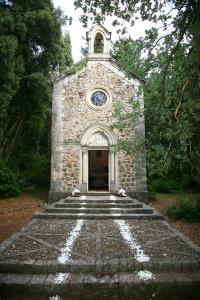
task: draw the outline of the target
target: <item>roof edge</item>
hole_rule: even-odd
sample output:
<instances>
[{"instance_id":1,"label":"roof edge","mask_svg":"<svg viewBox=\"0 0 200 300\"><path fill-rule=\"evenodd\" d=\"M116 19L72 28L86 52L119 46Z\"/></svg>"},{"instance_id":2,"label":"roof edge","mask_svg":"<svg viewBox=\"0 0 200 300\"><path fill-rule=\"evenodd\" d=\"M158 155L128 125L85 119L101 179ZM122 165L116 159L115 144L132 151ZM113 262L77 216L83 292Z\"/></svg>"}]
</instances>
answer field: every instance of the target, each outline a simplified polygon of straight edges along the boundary
<instances>
[{"instance_id":1,"label":"roof edge","mask_svg":"<svg viewBox=\"0 0 200 300\"><path fill-rule=\"evenodd\" d=\"M76 63L69 67L68 67L61 73L52 80L53 83L59 80L63 77L68 76L70 76L74 74L73 71L71 74L70 71L71 70L76 67L77 67L83 63L85 61L87 61L87 58L84 58L80 60Z\"/></svg>"},{"instance_id":2,"label":"roof edge","mask_svg":"<svg viewBox=\"0 0 200 300\"><path fill-rule=\"evenodd\" d=\"M72 70L77 67L81 65L83 62L87 63L87 57L82 59L81 60L74 64L70 67L69 67L64 71L61 73L56 77L54 79L52 82L53 84L63 78L66 77L73 75L77 73L80 70L77 70L77 72L73 71ZM111 57L109 60L110 63L127 77L127 79L129 79L124 72L122 67L115 59ZM145 84L145 80L133 72L132 73L131 79L137 79L140 83ZM101 60L97 61L100 62L100 61Z\"/></svg>"},{"instance_id":3,"label":"roof edge","mask_svg":"<svg viewBox=\"0 0 200 300\"><path fill-rule=\"evenodd\" d=\"M92 33L92 31L95 27L99 27L109 35L111 36L111 32L106 29L102 24L98 24L96 21L92 26L92 28L88 31L86 33L86 37L88 40L88 35L91 31Z\"/></svg>"}]
</instances>

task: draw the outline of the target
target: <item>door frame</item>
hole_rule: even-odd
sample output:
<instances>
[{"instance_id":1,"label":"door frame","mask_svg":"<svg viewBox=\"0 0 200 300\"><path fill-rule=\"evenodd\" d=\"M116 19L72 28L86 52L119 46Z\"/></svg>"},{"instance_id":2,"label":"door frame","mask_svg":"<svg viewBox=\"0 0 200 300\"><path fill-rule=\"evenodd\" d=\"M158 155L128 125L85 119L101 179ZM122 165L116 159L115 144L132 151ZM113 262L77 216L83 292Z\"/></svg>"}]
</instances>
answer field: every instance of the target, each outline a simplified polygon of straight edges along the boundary
<instances>
[{"instance_id":1,"label":"door frame","mask_svg":"<svg viewBox=\"0 0 200 300\"><path fill-rule=\"evenodd\" d=\"M80 158L81 156L80 163L80 189L82 193L88 193L89 191L88 173L89 163L88 151L91 150L107 150L108 152L108 162L109 172L108 176L109 180L108 185L108 192L116 192L118 189L118 162L117 153L115 153L114 147L110 146L91 146L93 147L86 146L82 146L80 152Z\"/></svg>"},{"instance_id":2,"label":"door frame","mask_svg":"<svg viewBox=\"0 0 200 300\"><path fill-rule=\"evenodd\" d=\"M95 125L88 128L83 134L81 138L80 145L80 181L79 181L81 193L88 193L89 184L88 181L88 150L108 150L108 163L109 171L108 178L109 176L108 188L108 192L116 192L118 189L118 157L116 149L117 143L117 138L115 135L108 127L100 125Z\"/></svg>"}]
</instances>

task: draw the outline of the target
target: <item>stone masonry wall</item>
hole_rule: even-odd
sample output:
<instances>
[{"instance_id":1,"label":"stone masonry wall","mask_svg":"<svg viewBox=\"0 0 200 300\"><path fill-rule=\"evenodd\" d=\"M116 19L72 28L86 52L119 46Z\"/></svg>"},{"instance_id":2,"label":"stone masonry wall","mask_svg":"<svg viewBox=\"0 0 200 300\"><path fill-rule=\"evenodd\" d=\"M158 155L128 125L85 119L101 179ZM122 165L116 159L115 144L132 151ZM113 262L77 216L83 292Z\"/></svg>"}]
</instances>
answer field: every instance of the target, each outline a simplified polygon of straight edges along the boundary
<instances>
[{"instance_id":1,"label":"stone masonry wall","mask_svg":"<svg viewBox=\"0 0 200 300\"><path fill-rule=\"evenodd\" d=\"M70 81L64 86L63 93L64 98L63 105L63 132L64 144L79 144L82 136L86 129L97 124L109 127L114 124L115 121L112 116L113 112L113 101L119 101L126 107L128 107L128 99L134 95L134 87L128 82L100 63L96 63L87 68L86 70ZM63 189L71 189L79 184L79 176L80 152L75 153L73 152L67 152L63 154L62 182ZM112 96L111 101L103 108L99 110L95 110L88 106L86 99L86 94L92 87L95 88L101 87L107 89ZM128 156L124 154L119 154L119 164L118 173L119 183L124 184L125 187L133 188L134 184L134 164Z\"/></svg>"},{"instance_id":2,"label":"stone masonry wall","mask_svg":"<svg viewBox=\"0 0 200 300\"><path fill-rule=\"evenodd\" d=\"M65 88L64 93L65 97L64 104L63 132L64 136L64 141L68 143L71 142L75 142L79 143L83 133L88 128L92 125L96 125L97 123L107 125L109 128L114 122L112 115L113 111L113 102L118 100L126 106L127 106L127 101L133 94L133 89L132 85L125 80L121 78L101 64L97 64L89 68L83 73L73 80L69 82ZM99 110L95 110L89 107L86 102L86 95L87 91L93 87L101 87L101 86L110 91L112 97L112 101L103 109Z\"/></svg>"},{"instance_id":3,"label":"stone masonry wall","mask_svg":"<svg viewBox=\"0 0 200 300\"><path fill-rule=\"evenodd\" d=\"M119 186L127 188L129 190L133 190L133 189L135 185L135 168L134 163L130 156L129 156L124 152L120 151L118 154L118 180Z\"/></svg>"},{"instance_id":4,"label":"stone masonry wall","mask_svg":"<svg viewBox=\"0 0 200 300\"><path fill-rule=\"evenodd\" d=\"M80 155L80 151L72 149L67 149L64 155L63 154L62 167L62 190L70 191L74 188L79 187L79 179L80 161L79 157Z\"/></svg>"}]
</instances>

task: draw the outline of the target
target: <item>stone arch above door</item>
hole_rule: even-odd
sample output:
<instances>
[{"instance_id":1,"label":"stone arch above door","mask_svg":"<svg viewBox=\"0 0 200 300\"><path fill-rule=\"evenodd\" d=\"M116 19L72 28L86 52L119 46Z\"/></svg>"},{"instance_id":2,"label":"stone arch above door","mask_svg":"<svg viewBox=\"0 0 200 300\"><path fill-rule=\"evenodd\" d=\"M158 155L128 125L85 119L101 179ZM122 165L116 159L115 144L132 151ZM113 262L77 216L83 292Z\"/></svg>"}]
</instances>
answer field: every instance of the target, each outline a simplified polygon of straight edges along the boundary
<instances>
[{"instance_id":1,"label":"stone arch above door","mask_svg":"<svg viewBox=\"0 0 200 300\"><path fill-rule=\"evenodd\" d=\"M88 141L88 146L109 146L109 141L103 132L98 131L91 135Z\"/></svg>"},{"instance_id":2,"label":"stone arch above door","mask_svg":"<svg viewBox=\"0 0 200 300\"><path fill-rule=\"evenodd\" d=\"M84 146L104 146L111 147L116 145L117 144L117 140L114 134L107 128L103 126L97 125L95 125L86 130L83 135L81 139L81 145Z\"/></svg>"}]
</instances>

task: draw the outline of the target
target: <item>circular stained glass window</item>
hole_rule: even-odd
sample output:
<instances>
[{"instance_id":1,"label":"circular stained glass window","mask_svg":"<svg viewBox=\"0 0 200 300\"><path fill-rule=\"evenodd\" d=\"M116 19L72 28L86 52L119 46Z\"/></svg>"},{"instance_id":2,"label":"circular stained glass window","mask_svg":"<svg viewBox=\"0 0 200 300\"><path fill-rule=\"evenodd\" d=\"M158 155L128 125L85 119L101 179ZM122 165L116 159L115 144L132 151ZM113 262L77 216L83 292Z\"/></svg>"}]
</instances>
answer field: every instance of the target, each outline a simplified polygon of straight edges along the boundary
<instances>
[{"instance_id":1,"label":"circular stained glass window","mask_svg":"<svg viewBox=\"0 0 200 300\"><path fill-rule=\"evenodd\" d=\"M103 106L107 101L107 97L105 93L101 91L97 91L93 93L91 97L91 101L94 106L99 107Z\"/></svg>"}]
</instances>

